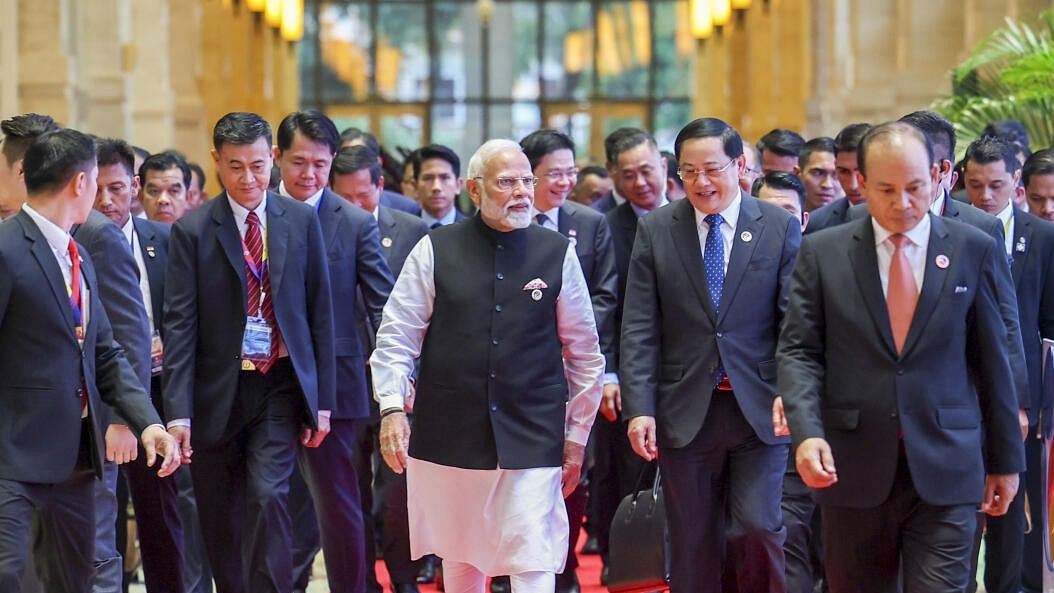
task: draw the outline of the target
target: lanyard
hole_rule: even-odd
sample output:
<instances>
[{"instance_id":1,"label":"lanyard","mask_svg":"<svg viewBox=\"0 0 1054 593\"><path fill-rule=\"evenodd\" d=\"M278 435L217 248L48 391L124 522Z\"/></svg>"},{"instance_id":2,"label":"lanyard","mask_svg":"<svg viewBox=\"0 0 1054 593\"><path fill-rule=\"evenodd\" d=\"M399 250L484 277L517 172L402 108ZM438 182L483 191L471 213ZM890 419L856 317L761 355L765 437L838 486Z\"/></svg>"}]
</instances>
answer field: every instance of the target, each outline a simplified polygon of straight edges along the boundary
<instances>
[{"instance_id":1,"label":"lanyard","mask_svg":"<svg viewBox=\"0 0 1054 593\"><path fill-rule=\"evenodd\" d=\"M249 270L259 283L262 289L263 277L267 270L268 252L266 244L266 238L263 240L262 259L260 267L258 268L250 253L249 248L242 237L241 241L243 248L243 256L246 264Z\"/></svg>"}]
</instances>

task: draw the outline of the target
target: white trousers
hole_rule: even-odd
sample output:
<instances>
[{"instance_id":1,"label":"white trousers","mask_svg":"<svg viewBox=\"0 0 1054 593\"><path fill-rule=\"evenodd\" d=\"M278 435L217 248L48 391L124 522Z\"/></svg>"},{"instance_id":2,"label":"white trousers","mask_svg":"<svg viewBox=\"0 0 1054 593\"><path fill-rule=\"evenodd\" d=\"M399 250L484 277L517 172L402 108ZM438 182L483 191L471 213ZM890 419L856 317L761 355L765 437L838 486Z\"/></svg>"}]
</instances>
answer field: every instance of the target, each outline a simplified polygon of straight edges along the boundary
<instances>
[{"instance_id":1,"label":"white trousers","mask_svg":"<svg viewBox=\"0 0 1054 593\"><path fill-rule=\"evenodd\" d=\"M446 593L485 593L486 576L479 570L468 563L443 560L443 580ZM539 571L510 575L512 593L555 593L555 573Z\"/></svg>"}]
</instances>

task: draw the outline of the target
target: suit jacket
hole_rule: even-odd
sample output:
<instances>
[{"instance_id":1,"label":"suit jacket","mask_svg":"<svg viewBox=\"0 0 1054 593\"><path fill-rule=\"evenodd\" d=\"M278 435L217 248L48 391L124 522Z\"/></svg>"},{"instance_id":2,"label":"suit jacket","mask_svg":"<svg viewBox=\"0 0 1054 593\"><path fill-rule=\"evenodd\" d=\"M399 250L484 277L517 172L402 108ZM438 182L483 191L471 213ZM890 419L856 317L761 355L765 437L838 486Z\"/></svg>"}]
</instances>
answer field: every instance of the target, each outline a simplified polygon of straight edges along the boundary
<instances>
[{"instance_id":1,"label":"suit jacket","mask_svg":"<svg viewBox=\"0 0 1054 593\"><path fill-rule=\"evenodd\" d=\"M608 213L619 205L614 198L613 193L609 193L609 194L595 201L591 206L594 209L604 214Z\"/></svg>"},{"instance_id":2,"label":"suit jacket","mask_svg":"<svg viewBox=\"0 0 1054 593\"><path fill-rule=\"evenodd\" d=\"M172 227L164 300L165 355L163 381L165 409L170 419L192 418L194 440L206 446L217 442L223 436L238 389L242 343L246 319L246 273L240 234L226 193L186 215ZM315 428L318 409L335 409L334 334L329 272L319 219L311 207L269 191L266 204L268 267L272 302L277 323L302 390L306 424Z\"/></svg>"},{"instance_id":3,"label":"suit jacket","mask_svg":"<svg viewBox=\"0 0 1054 593\"><path fill-rule=\"evenodd\" d=\"M616 349L617 336L615 316L617 305L618 276L615 267L615 255L611 236L605 216L586 206L568 201L559 209L558 226L559 232L573 242L590 294L600 341L601 352L605 355L606 372L617 372Z\"/></svg>"},{"instance_id":4,"label":"suit jacket","mask_svg":"<svg viewBox=\"0 0 1054 593\"><path fill-rule=\"evenodd\" d=\"M803 244L792 282L789 308L778 351L780 392L783 396L795 447L807 438L820 437L830 442L839 475L838 483L816 492L819 503L860 508L874 507L886 499L893 484L902 442L914 485L923 500L932 505L972 504L982 500L985 473L1004 474L1024 471L1024 455L1013 393L1005 387L1014 383L1007 351L1006 331L997 299L997 266L1005 260L1002 244L965 224L930 215L931 227L923 284L903 352L896 354L879 273L874 232L870 217L807 237ZM934 262L943 254L950 264L943 267Z\"/></svg>"},{"instance_id":5,"label":"suit jacket","mask_svg":"<svg viewBox=\"0 0 1054 593\"><path fill-rule=\"evenodd\" d=\"M630 263L623 316L620 373L624 417L655 416L660 446L671 448L684 447L695 438L707 415L719 359L728 377L741 411L758 436L766 445L787 442L787 438L774 436L771 411L776 391L776 342L786 303L787 287L801 238L800 222L783 209L743 194L718 312L716 314L706 281L694 207L687 199L657 209L640 220Z\"/></svg>"},{"instance_id":6,"label":"suit jacket","mask_svg":"<svg viewBox=\"0 0 1054 593\"><path fill-rule=\"evenodd\" d=\"M333 308L334 339L336 362L336 404L332 409L332 417L339 419L363 418L370 415L370 401L367 391L365 354L357 327L359 303L363 303L365 314L375 331L380 323L383 309L393 285L392 274L382 252L377 223L370 214L326 189L319 200L318 211L328 262L332 302L339 305ZM356 299L361 292L362 300Z\"/></svg>"},{"instance_id":7,"label":"suit jacket","mask_svg":"<svg viewBox=\"0 0 1054 593\"><path fill-rule=\"evenodd\" d=\"M946 194L944 202L944 210L942 217L961 222L976 227L999 241L1003 241L1003 226L997 218L967 204L965 205ZM857 220L870 216L867 203L849 206L846 221Z\"/></svg>"},{"instance_id":8,"label":"suit jacket","mask_svg":"<svg viewBox=\"0 0 1054 593\"><path fill-rule=\"evenodd\" d=\"M847 198L843 197L810 213L808 224L804 233L809 234L823 229L842 224L848 221L848 212L851 205Z\"/></svg>"},{"instance_id":9,"label":"suit jacket","mask_svg":"<svg viewBox=\"0 0 1054 593\"><path fill-rule=\"evenodd\" d=\"M76 226L72 232L73 238L86 249L96 266L99 284L99 295L111 324L114 337L124 350L127 358L144 389L148 389L150 384L151 359L150 352L151 330L139 287L139 271L130 246L120 228L104 215L93 208L84 223ZM117 413L112 421L127 424L126 420Z\"/></svg>"},{"instance_id":10,"label":"suit jacket","mask_svg":"<svg viewBox=\"0 0 1054 593\"><path fill-rule=\"evenodd\" d=\"M379 203L383 206L399 210L415 216L420 216L421 212L421 206L414 200L397 192L387 190L383 190Z\"/></svg>"},{"instance_id":11,"label":"suit jacket","mask_svg":"<svg viewBox=\"0 0 1054 593\"><path fill-rule=\"evenodd\" d=\"M0 358L0 468L0 479L39 483L61 483L74 471L78 456L82 423L79 391L82 385L87 387L92 462L97 477L101 477L104 455L104 435L108 421L105 406L112 406L138 435L149 425L161 423L122 348L114 341L112 329L101 296L102 290L87 250L81 252L81 270L90 298L83 350L78 344L65 280L49 244L30 216L23 211L0 225L0 350L6 354Z\"/></svg>"},{"instance_id":12,"label":"suit jacket","mask_svg":"<svg viewBox=\"0 0 1054 593\"><path fill-rule=\"evenodd\" d=\"M140 247L147 275L151 298L152 317L154 321L153 329L163 333L164 280L168 259L168 248L171 231L171 225L134 217L132 221Z\"/></svg>"},{"instance_id":13,"label":"suit jacket","mask_svg":"<svg viewBox=\"0 0 1054 593\"><path fill-rule=\"evenodd\" d=\"M1042 387L1042 342L1043 338L1054 339L1054 225L1019 209L1013 210L1014 228L1011 256L1011 270L1015 288L1028 377L1028 396L1030 425L1035 426L1039 419L1041 409L1046 411L1045 418L1050 416L1051 401L1044 401Z\"/></svg>"},{"instance_id":14,"label":"suit jacket","mask_svg":"<svg viewBox=\"0 0 1054 593\"><path fill-rule=\"evenodd\" d=\"M382 205L378 207L377 218L381 239L381 244L385 258L395 278L399 275L407 257L413 248L429 231L428 225L418 216L412 216L402 211L396 210Z\"/></svg>"}]
</instances>

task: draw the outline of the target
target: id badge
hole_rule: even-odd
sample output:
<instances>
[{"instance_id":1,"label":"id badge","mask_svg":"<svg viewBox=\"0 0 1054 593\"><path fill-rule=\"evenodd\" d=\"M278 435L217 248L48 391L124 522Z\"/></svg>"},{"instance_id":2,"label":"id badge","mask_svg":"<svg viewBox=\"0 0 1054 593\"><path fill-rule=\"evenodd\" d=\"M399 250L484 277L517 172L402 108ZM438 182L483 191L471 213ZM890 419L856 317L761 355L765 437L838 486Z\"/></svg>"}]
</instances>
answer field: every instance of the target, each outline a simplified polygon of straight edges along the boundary
<instances>
[{"instance_id":1,"label":"id badge","mask_svg":"<svg viewBox=\"0 0 1054 593\"><path fill-rule=\"evenodd\" d=\"M154 377L161 374L163 367L163 346L159 331L155 329L152 336L151 349L151 372Z\"/></svg>"},{"instance_id":2,"label":"id badge","mask_svg":"<svg viewBox=\"0 0 1054 593\"><path fill-rule=\"evenodd\" d=\"M267 360L270 356L271 351L272 329L265 318L253 316L249 316L246 321L245 332L243 337L242 354L242 358L253 360Z\"/></svg>"}]
</instances>

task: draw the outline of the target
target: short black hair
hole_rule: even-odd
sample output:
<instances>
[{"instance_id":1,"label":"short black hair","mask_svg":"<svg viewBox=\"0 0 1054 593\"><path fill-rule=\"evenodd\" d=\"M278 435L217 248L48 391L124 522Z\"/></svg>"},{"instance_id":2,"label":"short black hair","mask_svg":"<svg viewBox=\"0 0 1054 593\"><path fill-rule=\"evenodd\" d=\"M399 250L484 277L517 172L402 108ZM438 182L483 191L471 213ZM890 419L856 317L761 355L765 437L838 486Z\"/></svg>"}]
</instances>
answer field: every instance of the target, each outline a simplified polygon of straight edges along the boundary
<instances>
[{"instance_id":1,"label":"short black hair","mask_svg":"<svg viewBox=\"0 0 1054 593\"><path fill-rule=\"evenodd\" d=\"M375 154L380 155L381 151L381 147L377 138L372 134L355 127L349 127L340 133L340 143L342 144L359 140L363 140L364 144L372 150Z\"/></svg>"},{"instance_id":2,"label":"short black hair","mask_svg":"<svg viewBox=\"0 0 1054 593\"><path fill-rule=\"evenodd\" d=\"M800 178L794 174L782 171L772 171L762 176L757 179L752 187L752 195L755 197L760 197L760 188L767 187L778 190L790 190L795 191L798 196L801 209L804 214L805 210L805 188Z\"/></svg>"},{"instance_id":3,"label":"short black hair","mask_svg":"<svg viewBox=\"0 0 1054 593\"><path fill-rule=\"evenodd\" d=\"M608 173L605 167L595 165L592 165L581 168L579 171L579 179L588 175L595 175L601 178L608 178Z\"/></svg>"},{"instance_id":4,"label":"short black hair","mask_svg":"<svg viewBox=\"0 0 1054 593\"><path fill-rule=\"evenodd\" d=\"M151 152L141 147L134 145L131 146L134 156L146 160L151 154Z\"/></svg>"},{"instance_id":5,"label":"short black hair","mask_svg":"<svg viewBox=\"0 0 1054 593\"><path fill-rule=\"evenodd\" d=\"M450 164L455 176L460 177L461 173L460 164L460 160L456 153L451 149L445 146L438 144L430 144L417 150L417 158L414 162L414 179L419 179L424 161L432 159L438 159L446 161Z\"/></svg>"},{"instance_id":6,"label":"short black hair","mask_svg":"<svg viewBox=\"0 0 1054 593\"><path fill-rule=\"evenodd\" d=\"M1032 177L1038 175L1054 175L1054 149L1047 148L1039 150L1028 157L1022 169L1022 178L1023 186L1027 188Z\"/></svg>"},{"instance_id":7,"label":"short black hair","mask_svg":"<svg viewBox=\"0 0 1054 593\"><path fill-rule=\"evenodd\" d=\"M191 182L191 171L187 162L178 151L169 150L154 154L147 158L140 167L139 172L140 182L145 185L146 181L146 173L150 171L158 171L163 172L177 167L181 172L184 180L184 189L189 189Z\"/></svg>"},{"instance_id":8,"label":"short black hair","mask_svg":"<svg viewBox=\"0 0 1054 593\"><path fill-rule=\"evenodd\" d=\"M283 119L278 127L276 136L278 148L283 151L288 150L293 142L297 132L312 142L328 146L332 154L336 154L340 147L340 137L332 120L318 110L307 110L291 113Z\"/></svg>"},{"instance_id":9,"label":"short black hair","mask_svg":"<svg viewBox=\"0 0 1054 593\"><path fill-rule=\"evenodd\" d=\"M823 136L811 139L804 144L798 156L798 165L803 171L812 155L819 152L826 153L835 154L835 142L831 137Z\"/></svg>"},{"instance_id":10,"label":"short black hair","mask_svg":"<svg viewBox=\"0 0 1054 593\"><path fill-rule=\"evenodd\" d=\"M859 144L863 137L872 126L868 123L854 123L846 126L838 133L834 139L834 151L836 156L842 153L858 152Z\"/></svg>"},{"instance_id":11,"label":"short black hair","mask_svg":"<svg viewBox=\"0 0 1054 593\"><path fill-rule=\"evenodd\" d=\"M99 167L110 166L116 164L122 164L130 178L136 175L134 169L134 153L131 147L125 140L116 138L106 138L97 140L96 144L97 158L97 163Z\"/></svg>"},{"instance_id":12,"label":"short black hair","mask_svg":"<svg viewBox=\"0 0 1054 593\"><path fill-rule=\"evenodd\" d=\"M969 163L973 162L980 165L984 165L1003 160L1007 173L1012 175L1022 166L1017 158L1018 146L1004 137L992 136L982 136L970 144L967 149L963 160L964 166L964 172L968 170Z\"/></svg>"},{"instance_id":13,"label":"short black hair","mask_svg":"<svg viewBox=\"0 0 1054 593\"><path fill-rule=\"evenodd\" d=\"M23 158L29 146L35 138L47 132L56 130L60 127L50 116L33 113L26 113L0 121L0 131L3 135L2 146L2 152L8 164L12 165Z\"/></svg>"},{"instance_id":14,"label":"short black hair","mask_svg":"<svg viewBox=\"0 0 1054 593\"><path fill-rule=\"evenodd\" d=\"M756 146L760 158L762 152L766 150L783 157L797 157L799 154L805 142L804 138L799 134L791 130L784 128L775 128L763 136L758 142Z\"/></svg>"},{"instance_id":15,"label":"short black hair","mask_svg":"<svg viewBox=\"0 0 1054 593\"><path fill-rule=\"evenodd\" d=\"M231 112L220 118L214 127L213 136L213 146L218 152L224 144L241 145L247 145L254 144L259 138L264 138L269 149L272 145L272 131L268 122L256 113L246 112Z\"/></svg>"},{"instance_id":16,"label":"short black hair","mask_svg":"<svg viewBox=\"0 0 1054 593\"><path fill-rule=\"evenodd\" d=\"M415 149L405 154L401 168L402 178L405 178L406 167L409 166L411 170L410 176L413 177L414 173L420 165L419 153L419 149Z\"/></svg>"},{"instance_id":17,"label":"short black hair","mask_svg":"<svg viewBox=\"0 0 1054 593\"><path fill-rule=\"evenodd\" d=\"M95 141L87 134L71 129L56 129L42 133L35 137L26 149L23 156L24 179L28 195L36 195L58 191L79 173L87 173L97 166Z\"/></svg>"},{"instance_id":18,"label":"short black hair","mask_svg":"<svg viewBox=\"0 0 1054 593\"><path fill-rule=\"evenodd\" d=\"M658 147L652 135L644 130L637 128L630 128L624 127L616 130L607 136L604 141L605 157L608 164L615 165L621 153L634 148L646 142L657 151Z\"/></svg>"},{"instance_id":19,"label":"short black hair","mask_svg":"<svg viewBox=\"0 0 1054 593\"><path fill-rule=\"evenodd\" d=\"M198 190L203 192L205 183L205 173L203 168L197 163L188 161L187 164L193 174L196 174L198 179Z\"/></svg>"},{"instance_id":20,"label":"short black hair","mask_svg":"<svg viewBox=\"0 0 1054 593\"><path fill-rule=\"evenodd\" d=\"M1022 121L1009 119L996 121L987 124L982 131L982 136L996 136L1017 144L1018 144L1026 155L1030 153L1030 140L1028 132Z\"/></svg>"},{"instance_id":21,"label":"short black hair","mask_svg":"<svg viewBox=\"0 0 1054 593\"><path fill-rule=\"evenodd\" d=\"M679 161L681 153L681 147L685 141L692 139L717 137L721 139L722 146L726 156L734 159L743 155L743 145L741 137L735 129L725 122L717 118L708 117L695 119L680 130L675 140L674 147L677 160Z\"/></svg>"},{"instance_id":22,"label":"short black hair","mask_svg":"<svg viewBox=\"0 0 1054 593\"><path fill-rule=\"evenodd\" d=\"M370 171L371 182L376 186L380 180L382 175L381 167L377 160L377 155L370 150L368 146L358 145L341 148L337 153L330 171L330 183L332 183L338 175L348 175L366 169Z\"/></svg>"},{"instance_id":23,"label":"short black hair","mask_svg":"<svg viewBox=\"0 0 1054 593\"><path fill-rule=\"evenodd\" d=\"M574 142L567 134L553 129L540 129L529 134L520 141L520 145L530 164L532 172L546 155L564 149L570 150L574 159L575 147Z\"/></svg>"},{"instance_id":24,"label":"short black hair","mask_svg":"<svg viewBox=\"0 0 1054 593\"><path fill-rule=\"evenodd\" d=\"M672 153L668 151L661 151L660 154L666 159L667 165L667 173L666 175L668 179L672 179L677 185L683 189L684 185L678 173L678 165L676 156Z\"/></svg>"},{"instance_id":25,"label":"short black hair","mask_svg":"<svg viewBox=\"0 0 1054 593\"><path fill-rule=\"evenodd\" d=\"M914 137L922 143L927 154L928 161L927 166L932 167L935 162L935 153L930 137L925 134L923 130L907 122L901 121L893 121L880 124L870 129L861 141L858 153L858 164L861 175L866 178L866 156L871 144L891 136L902 136L906 135Z\"/></svg>"},{"instance_id":26,"label":"short black hair","mask_svg":"<svg viewBox=\"0 0 1054 593\"><path fill-rule=\"evenodd\" d=\"M933 111L921 110L906 115L900 118L900 122L908 123L923 132L929 141L935 154L936 159L954 161L956 135L953 125L945 118Z\"/></svg>"}]
</instances>

